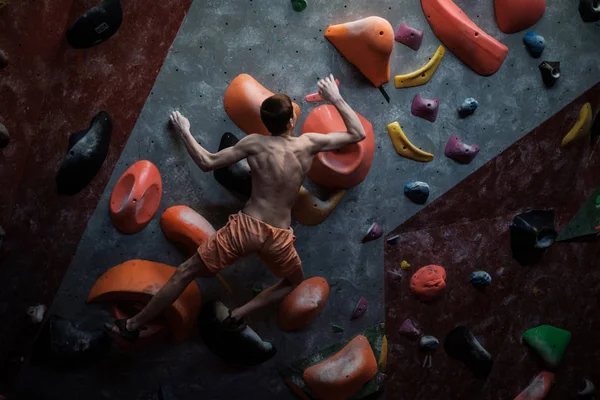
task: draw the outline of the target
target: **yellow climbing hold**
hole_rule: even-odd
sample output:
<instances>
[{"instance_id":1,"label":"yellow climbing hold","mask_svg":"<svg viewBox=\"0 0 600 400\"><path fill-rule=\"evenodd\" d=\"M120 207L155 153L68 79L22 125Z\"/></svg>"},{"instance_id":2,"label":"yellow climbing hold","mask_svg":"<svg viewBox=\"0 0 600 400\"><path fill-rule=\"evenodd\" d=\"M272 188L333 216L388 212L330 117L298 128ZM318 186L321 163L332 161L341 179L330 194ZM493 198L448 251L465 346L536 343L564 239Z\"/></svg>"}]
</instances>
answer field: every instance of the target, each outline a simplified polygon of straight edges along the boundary
<instances>
[{"instance_id":1,"label":"yellow climbing hold","mask_svg":"<svg viewBox=\"0 0 600 400\"><path fill-rule=\"evenodd\" d=\"M398 154L406 158L421 162L430 162L434 159L434 155L421 150L415 146L407 139L398 122L393 122L387 126L388 132L395 149Z\"/></svg>"},{"instance_id":2,"label":"yellow climbing hold","mask_svg":"<svg viewBox=\"0 0 600 400\"><path fill-rule=\"evenodd\" d=\"M387 360L388 347L387 338L385 334L382 339L382 344L380 356L379 361L379 368L382 373L384 373L386 368Z\"/></svg>"},{"instance_id":3,"label":"yellow climbing hold","mask_svg":"<svg viewBox=\"0 0 600 400\"><path fill-rule=\"evenodd\" d=\"M404 259L401 263L401 269L404 270L409 270L411 269L411 265L405 260Z\"/></svg>"},{"instance_id":4,"label":"yellow climbing hold","mask_svg":"<svg viewBox=\"0 0 600 400\"><path fill-rule=\"evenodd\" d=\"M8 0L0 0L0 9L1 9L7 5L8 4Z\"/></svg>"},{"instance_id":5,"label":"yellow climbing hold","mask_svg":"<svg viewBox=\"0 0 600 400\"><path fill-rule=\"evenodd\" d=\"M308 226L313 226L321 223L331 214L340 202L345 193L345 190L337 190L331 193L329 199L325 200L321 200L305 188L301 187L297 198L292 210L292 214L299 223Z\"/></svg>"},{"instance_id":6,"label":"yellow climbing hold","mask_svg":"<svg viewBox=\"0 0 600 400\"><path fill-rule=\"evenodd\" d=\"M544 293L541 290L536 287L533 287L532 292L532 294L536 297L538 297L542 295Z\"/></svg>"},{"instance_id":7,"label":"yellow climbing hold","mask_svg":"<svg viewBox=\"0 0 600 400\"><path fill-rule=\"evenodd\" d=\"M396 88L403 88L414 87L426 84L431 80L442 60L445 54L445 48L440 45L435 53L431 58L428 63L416 71L403 75L399 75L395 76L394 83Z\"/></svg>"},{"instance_id":8,"label":"yellow climbing hold","mask_svg":"<svg viewBox=\"0 0 600 400\"><path fill-rule=\"evenodd\" d=\"M580 111L579 117L576 123L563 139L560 147L566 147L577 139L590 136L591 132L592 122L592 107L590 103L585 103Z\"/></svg>"}]
</instances>

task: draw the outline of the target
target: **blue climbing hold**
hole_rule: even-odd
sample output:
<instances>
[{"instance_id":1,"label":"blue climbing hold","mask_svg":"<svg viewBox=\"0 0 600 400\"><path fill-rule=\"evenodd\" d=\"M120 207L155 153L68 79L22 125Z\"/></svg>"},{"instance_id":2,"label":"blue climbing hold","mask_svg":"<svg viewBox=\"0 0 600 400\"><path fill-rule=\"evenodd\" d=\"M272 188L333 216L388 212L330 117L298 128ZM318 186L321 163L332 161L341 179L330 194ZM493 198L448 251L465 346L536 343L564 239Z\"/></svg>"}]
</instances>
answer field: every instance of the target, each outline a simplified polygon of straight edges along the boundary
<instances>
[{"instance_id":1,"label":"blue climbing hold","mask_svg":"<svg viewBox=\"0 0 600 400\"><path fill-rule=\"evenodd\" d=\"M429 186L426 182L416 181L415 182L411 182L405 185L404 189L404 193L409 199L415 203L420 204L425 204L429 196L430 190Z\"/></svg>"},{"instance_id":2,"label":"blue climbing hold","mask_svg":"<svg viewBox=\"0 0 600 400\"><path fill-rule=\"evenodd\" d=\"M470 278L470 282L477 288L484 288L488 286L492 283L492 279L491 277L487 272L483 271L476 271L471 273Z\"/></svg>"},{"instance_id":3,"label":"blue climbing hold","mask_svg":"<svg viewBox=\"0 0 600 400\"><path fill-rule=\"evenodd\" d=\"M534 31L528 31L524 37L523 40L524 43L531 56L535 58L539 58L542 54L545 48L545 39L541 35L537 35Z\"/></svg>"},{"instance_id":4,"label":"blue climbing hold","mask_svg":"<svg viewBox=\"0 0 600 400\"><path fill-rule=\"evenodd\" d=\"M478 107L478 105L479 105L477 100L473 98L466 98L458 109L458 111L460 118L465 118L468 116L473 114Z\"/></svg>"}]
</instances>

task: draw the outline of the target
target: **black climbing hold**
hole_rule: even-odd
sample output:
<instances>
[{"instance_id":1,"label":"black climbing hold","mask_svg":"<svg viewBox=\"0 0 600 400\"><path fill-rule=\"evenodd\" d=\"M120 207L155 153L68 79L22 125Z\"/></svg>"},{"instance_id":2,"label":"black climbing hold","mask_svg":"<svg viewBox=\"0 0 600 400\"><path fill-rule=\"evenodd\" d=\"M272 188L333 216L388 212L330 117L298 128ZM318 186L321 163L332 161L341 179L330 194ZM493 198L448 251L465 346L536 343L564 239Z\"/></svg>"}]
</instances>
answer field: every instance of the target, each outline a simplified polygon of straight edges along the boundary
<instances>
[{"instance_id":1,"label":"black climbing hold","mask_svg":"<svg viewBox=\"0 0 600 400\"><path fill-rule=\"evenodd\" d=\"M394 235L390 237L385 241L389 244L392 245L396 245L399 241L399 235Z\"/></svg>"},{"instance_id":2,"label":"black climbing hold","mask_svg":"<svg viewBox=\"0 0 600 400\"><path fill-rule=\"evenodd\" d=\"M600 21L600 0L580 0L579 8L579 12L581 17L584 22L593 22Z\"/></svg>"},{"instance_id":3,"label":"black climbing hold","mask_svg":"<svg viewBox=\"0 0 600 400\"><path fill-rule=\"evenodd\" d=\"M251 171L247 161L244 159L231 166L214 170L214 176L218 183L219 183L227 189L242 196L247 198L250 197L252 189L252 182ZM219 147L219 151L235 145L239 141L236 136L229 132L225 132L222 136Z\"/></svg>"},{"instance_id":4,"label":"black climbing hold","mask_svg":"<svg viewBox=\"0 0 600 400\"><path fill-rule=\"evenodd\" d=\"M122 22L123 15L120 0L106 0L95 7L87 11L68 29L66 34L67 40L72 47L79 49L88 48L98 44L106 40L116 33Z\"/></svg>"},{"instance_id":5,"label":"black climbing hold","mask_svg":"<svg viewBox=\"0 0 600 400\"><path fill-rule=\"evenodd\" d=\"M97 114L92 120L88 129L71 134L69 141L69 147L56 178L57 188L59 193L69 195L73 195L79 192L87 186L94 178L100 169L105 159L109 149L110 139L112 131L112 122L110 117L106 112L102 111Z\"/></svg>"},{"instance_id":6,"label":"black climbing hold","mask_svg":"<svg viewBox=\"0 0 600 400\"><path fill-rule=\"evenodd\" d=\"M511 246L514 258L522 264L532 263L538 260L541 255L542 250L551 246L554 242L558 235L554 227L554 211L550 210L534 210L516 216L510 226Z\"/></svg>"},{"instance_id":7,"label":"black climbing hold","mask_svg":"<svg viewBox=\"0 0 600 400\"><path fill-rule=\"evenodd\" d=\"M582 398L587 398L591 399L595 393L595 386L593 382L586 378L582 381L582 382L578 391L578 396Z\"/></svg>"},{"instance_id":8,"label":"black climbing hold","mask_svg":"<svg viewBox=\"0 0 600 400\"><path fill-rule=\"evenodd\" d=\"M1 123L0 124L0 148L4 148L7 147L10 141L10 136L8 131L6 127Z\"/></svg>"},{"instance_id":9,"label":"black climbing hold","mask_svg":"<svg viewBox=\"0 0 600 400\"><path fill-rule=\"evenodd\" d=\"M479 105L477 100L473 98L466 98L463 102L458 109L459 117L461 118L465 118L473 114L478 107L478 105Z\"/></svg>"},{"instance_id":10,"label":"black climbing hold","mask_svg":"<svg viewBox=\"0 0 600 400\"><path fill-rule=\"evenodd\" d=\"M476 377L482 379L488 376L493 366L493 361L491 356L473 335L469 329L463 326L458 326L448 333L444 341L444 349L448 355L461 361L467 366Z\"/></svg>"},{"instance_id":11,"label":"black climbing hold","mask_svg":"<svg viewBox=\"0 0 600 400\"><path fill-rule=\"evenodd\" d=\"M431 352L436 351L439 346L439 341L436 337L428 335L421 337L420 342L420 346L421 350Z\"/></svg>"},{"instance_id":12,"label":"black climbing hold","mask_svg":"<svg viewBox=\"0 0 600 400\"><path fill-rule=\"evenodd\" d=\"M0 50L0 69L3 69L7 67L9 63L8 57L4 51Z\"/></svg>"},{"instance_id":13,"label":"black climbing hold","mask_svg":"<svg viewBox=\"0 0 600 400\"><path fill-rule=\"evenodd\" d=\"M270 343L262 340L254 330L247 326L242 331L231 331L224 328L222 322L229 314L229 310L221 302L209 302L204 306L199 318L199 329L200 335L208 348L214 353L225 361L234 364L246 366L252 366L257 365L273 357L276 353L275 347Z\"/></svg>"},{"instance_id":14,"label":"black climbing hold","mask_svg":"<svg viewBox=\"0 0 600 400\"><path fill-rule=\"evenodd\" d=\"M552 62L544 61L539 65L539 69L541 73L543 81L546 87L553 87L556 83L560 77L561 73L560 66L560 62Z\"/></svg>"},{"instance_id":15,"label":"black climbing hold","mask_svg":"<svg viewBox=\"0 0 600 400\"><path fill-rule=\"evenodd\" d=\"M295 11L300 12L307 8L307 1L305 0L291 0L292 6L294 10Z\"/></svg>"},{"instance_id":16,"label":"black climbing hold","mask_svg":"<svg viewBox=\"0 0 600 400\"><path fill-rule=\"evenodd\" d=\"M405 185L404 189L404 193L409 199L415 203L420 204L425 204L429 196L430 190L429 185L424 182L417 181L415 182L411 182Z\"/></svg>"},{"instance_id":17,"label":"black climbing hold","mask_svg":"<svg viewBox=\"0 0 600 400\"><path fill-rule=\"evenodd\" d=\"M487 272L483 271L476 271L471 273L470 277L470 281L473 285L474 286L479 289L482 289L488 286L492 283L492 279L491 277Z\"/></svg>"}]
</instances>

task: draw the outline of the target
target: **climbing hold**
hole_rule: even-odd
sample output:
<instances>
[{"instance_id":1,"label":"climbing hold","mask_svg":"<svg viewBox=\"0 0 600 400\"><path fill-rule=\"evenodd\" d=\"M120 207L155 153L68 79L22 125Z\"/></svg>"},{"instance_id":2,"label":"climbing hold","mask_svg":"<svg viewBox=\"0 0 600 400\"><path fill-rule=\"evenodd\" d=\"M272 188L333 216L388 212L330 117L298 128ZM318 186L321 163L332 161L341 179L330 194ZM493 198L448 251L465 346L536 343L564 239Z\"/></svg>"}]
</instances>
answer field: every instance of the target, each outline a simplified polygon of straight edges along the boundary
<instances>
[{"instance_id":1,"label":"climbing hold","mask_svg":"<svg viewBox=\"0 0 600 400\"><path fill-rule=\"evenodd\" d=\"M247 134L259 133L260 134L270 136L270 133L263 123L260 113L260 108L264 100L274 94L263 86L248 74L241 74L234 78L226 90L223 103L226 112L230 118L241 130ZM295 103L293 103L295 118L294 123L296 123L300 115L300 107Z\"/></svg>"},{"instance_id":2,"label":"climbing hold","mask_svg":"<svg viewBox=\"0 0 600 400\"><path fill-rule=\"evenodd\" d=\"M418 51L422 43L423 37L423 31L419 30L409 27L406 23L402 23L398 29L394 38L397 42L401 43L414 50Z\"/></svg>"},{"instance_id":3,"label":"climbing hold","mask_svg":"<svg viewBox=\"0 0 600 400\"><path fill-rule=\"evenodd\" d=\"M3 69L7 67L9 63L9 61L8 57L4 51L0 50L0 69Z\"/></svg>"},{"instance_id":4,"label":"climbing hold","mask_svg":"<svg viewBox=\"0 0 600 400\"><path fill-rule=\"evenodd\" d=\"M227 189L246 198L250 197L252 189L252 181L251 170L246 158L232 165L214 170L213 174L218 183ZM225 132L221 138L221 139L218 151L234 146L239 141L237 137L229 132Z\"/></svg>"},{"instance_id":5,"label":"climbing hold","mask_svg":"<svg viewBox=\"0 0 600 400\"><path fill-rule=\"evenodd\" d=\"M495 0L494 3L497 22L501 31L505 33L515 33L521 31L530 27L537 23L543 16L546 8L546 0L529 0L525 1L519 0Z\"/></svg>"},{"instance_id":6,"label":"climbing hold","mask_svg":"<svg viewBox=\"0 0 600 400\"><path fill-rule=\"evenodd\" d=\"M561 73L560 68L560 62L550 62L544 61L539 65L539 69L541 73L543 81L546 87L553 87L556 83L560 77Z\"/></svg>"},{"instance_id":7,"label":"climbing hold","mask_svg":"<svg viewBox=\"0 0 600 400\"><path fill-rule=\"evenodd\" d=\"M399 241L399 235L394 235L388 238L387 238L386 242L391 245L396 245Z\"/></svg>"},{"instance_id":8,"label":"climbing hold","mask_svg":"<svg viewBox=\"0 0 600 400\"><path fill-rule=\"evenodd\" d=\"M305 382L316 398L323 399L349 399L360 390L363 386L377 375L377 361L367 338L362 335L358 335L336 354L329 358L307 368L304 372L303 377Z\"/></svg>"},{"instance_id":9,"label":"climbing hold","mask_svg":"<svg viewBox=\"0 0 600 400\"><path fill-rule=\"evenodd\" d=\"M48 323L49 333L46 343L49 348L49 354L54 357L64 360L73 361L80 361L89 360L106 355L111 345L111 340L104 330L96 330L84 331L75 326L71 321L55 315L51 315Z\"/></svg>"},{"instance_id":10,"label":"climbing hold","mask_svg":"<svg viewBox=\"0 0 600 400\"><path fill-rule=\"evenodd\" d=\"M29 307L27 313L32 324L38 324L42 322L44 318L47 308L45 305L36 305L38 306L33 306Z\"/></svg>"},{"instance_id":11,"label":"climbing hold","mask_svg":"<svg viewBox=\"0 0 600 400\"><path fill-rule=\"evenodd\" d=\"M563 241L588 236L595 235L599 229L595 228L600 225L600 185L590 195L574 217L569 222L565 228L561 232L556 241Z\"/></svg>"},{"instance_id":12,"label":"climbing hold","mask_svg":"<svg viewBox=\"0 0 600 400\"><path fill-rule=\"evenodd\" d=\"M326 201L321 200L303 187L301 187L297 198L292 210L292 214L297 221L302 224L308 226L312 226L317 225L324 221L333 211L340 202L345 193L345 190L337 190L331 193L330 197Z\"/></svg>"},{"instance_id":13,"label":"climbing hold","mask_svg":"<svg viewBox=\"0 0 600 400\"><path fill-rule=\"evenodd\" d=\"M571 339L571 332L548 325L543 325L527 330L523 335L523 340L536 351L539 356L543 359L550 368L556 368L561 362Z\"/></svg>"},{"instance_id":14,"label":"climbing hold","mask_svg":"<svg viewBox=\"0 0 600 400\"><path fill-rule=\"evenodd\" d=\"M85 130L71 134L69 138L69 146L56 178L57 189L60 194L73 195L84 189L94 178L99 171L105 159L108 152L112 130L112 122L110 117L106 112L101 111L93 118L89 127Z\"/></svg>"},{"instance_id":15,"label":"climbing hold","mask_svg":"<svg viewBox=\"0 0 600 400\"><path fill-rule=\"evenodd\" d=\"M554 382L554 374L550 372L544 371L538 374L531 382L526 389L521 392L514 400L542 400L546 397L550 390Z\"/></svg>"},{"instance_id":16,"label":"climbing hold","mask_svg":"<svg viewBox=\"0 0 600 400\"><path fill-rule=\"evenodd\" d=\"M401 75L396 75L394 79L395 88L404 88L420 86L429 82L437 70L445 54L445 48L440 45L434 54L425 65L417 70L407 74Z\"/></svg>"},{"instance_id":17,"label":"climbing hold","mask_svg":"<svg viewBox=\"0 0 600 400\"><path fill-rule=\"evenodd\" d=\"M578 396L583 397L590 397L594 395L595 393L595 385L589 379L585 378L580 387L582 388L577 392Z\"/></svg>"},{"instance_id":18,"label":"climbing hold","mask_svg":"<svg viewBox=\"0 0 600 400\"><path fill-rule=\"evenodd\" d=\"M444 349L448 355L461 361L466 365L476 377L482 379L487 377L491 371L493 364L492 355L482 346L469 329L463 326L458 326L451 330L447 335L444 341Z\"/></svg>"},{"instance_id":19,"label":"climbing hold","mask_svg":"<svg viewBox=\"0 0 600 400\"><path fill-rule=\"evenodd\" d=\"M429 265L419 269L411 278L410 285L411 291L423 301L428 301L435 300L443 294L446 287L446 274L443 267L434 265Z\"/></svg>"},{"instance_id":20,"label":"climbing hold","mask_svg":"<svg viewBox=\"0 0 600 400\"><path fill-rule=\"evenodd\" d=\"M340 326L335 324L331 324L332 329L334 333L340 333L344 332L344 328Z\"/></svg>"},{"instance_id":21,"label":"climbing hold","mask_svg":"<svg viewBox=\"0 0 600 400\"><path fill-rule=\"evenodd\" d=\"M113 225L121 232L127 234L131 234L136 233L143 229L150 221L158 209L162 195L162 180L159 172L155 165L145 159L137 162L127 169L117 182L112 192L110 200L110 214Z\"/></svg>"},{"instance_id":22,"label":"climbing hold","mask_svg":"<svg viewBox=\"0 0 600 400\"><path fill-rule=\"evenodd\" d=\"M329 26L324 35L349 62L356 66L371 82L375 87L379 87L390 80L390 57L393 49L394 37L393 29L389 22L382 18L373 16L348 23Z\"/></svg>"},{"instance_id":23,"label":"climbing hold","mask_svg":"<svg viewBox=\"0 0 600 400\"><path fill-rule=\"evenodd\" d=\"M491 277L487 272L483 271L476 271L471 273L470 278L469 278L471 283L477 288L482 289L492 284L492 279Z\"/></svg>"},{"instance_id":24,"label":"climbing hold","mask_svg":"<svg viewBox=\"0 0 600 400\"><path fill-rule=\"evenodd\" d=\"M458 109L459 117L461 118L465 118L473 114L478 107L478 103L476 99L472 98L468 98L463 101L463 102Z\"/></svg>"},{"instance_id":25,"label":"climbing hold","mask_svg":"<svg viewBox=\"0 0 600 400\"><path fill-rule=\"evenodd\" d=\"M533 287L532 290L532 294L536 297L541 297L539 296L543 295L543 293L539 288L535 287Z\"/></svg>"},{"instance_id":26,"label":"climbing hold","mask_svg":"<svg viewBox=\"0 0 600 400\"><path fill-rule=\"evenodd\" d=\"M411 111L412 115L422 118L431 122L435 122L438 114L439 102L438 98L429 99L423 98L418 94L416 94L412 102Z\"/></svg>"},{"instance_id":27,"label":"climbing hold","mask_svg":"<svg viewBox=\"0 0 600 400\"><path fill-rule=\"evenodd\" d=\"M316 153L308 174L313 182L326 187L347 189L360 184L366 177L371 167L375 145L374 133L371 123L360 114L356 113L366 133L366 138L358 143L347 145L340 149L333 151ZM347 128L341 116L335 106L327 104L315 108L307 117L300 134L313 133L326 134L332 132L345 132Z\"/></svg>"},{"instance_id":28,"label":"climbing hold","mask_svg":"<svg viewBox=\"0 0 600 400\"><path fill-rule=\"evenodd\" d=\"M307 1L305 0L291 0L292 6L295 12L300 12L307 8Z\"/></svg>"},{"instance_id":29,"label":"climbing hold","mask_svg":"<svg viewBox=\"0 0 600 400\"><path fill-rule=\"evenodd\" d=\"M408 183L404 187L404 193L409 199L415 203L420 204L425 204L429 196L430 190L429 185L424 182L416 181Z\"/></svg>"},{"instance_id":30,"label":"climbing hold","mask_svg":"<svg viewBox=\"0 0 600 400\"><path fill-rule=\"evenodd\" d=\"M535 58L539 58L543 52L545 48L545 40L543 36L539 35L532 31L528 31L524 37L523 40L524 43L531 56Z\"/></svg>"},{"instance_id":31,"label":"climbing hold","mask_svg":"<svg viewBox=\"0 0 600 400\"><path fill-rule=\"evenodd\" d=\"M304 281L282 300L279 309L279 316L278 323L281 330L288 332L299 330L308 325L311 321L315 319L325 306L329 293L329 286L326 280L321 277L314 277Z\"/></svg>"},{"instance_id":32,"label":"climbing hold","mask_svg":"<svg viewBox=\"0 0 600 400\"><path fill-rule=\"evenodd\" d=\"M88 48L98 44L106 40L116 33L122 22L123 15L120 0L106 0L95 7L87 11L72 24L68 29L66 35L67 40L72 47L79 49Z\"/></svg>"},{"instance_id":33,"label":"climbing hold","mask_svg":"<svg viewBox=\"0 0 600 400\"><path fill-rule=\"evenodd\" d=\"M434 159L434 155L423 151L412 144L407 138L398 122L393 122L387 126L388 132L396 152L403 157L420 162L429 162Z\"/></svg>"},{"instance_id":34,"label":"climbing hold","mask_svg":"<svg viewBox=\"0 0 600 400\"><path fill-rule=\"evenodd\" d=\"M203 217L188 206L179 205L168 208L162 215L160 219L161 228L166 238L170 241L180 245L184 248L188 256L193 255L202 242L216 232L212 225Z\"/></svg>"},{"instance_id":35,"label":"climbing hold","mask_svg":"<svg viewBox=\"0 0 600 400\"><path fill-rule=\"evenodd\" d=\"M222 323L229 315L229 309L219 301L214 302L210 302L204 306L198 320L200 336L208 348L215 354L226 362L239 365L248 366L252 366L257 365L266 361L273 357L276 353L276 348L269 342L263 340L250 326L246 326L240 331L233 331L225 328Z\"/></svg>"},{"instance_id":36,"label":"climbing hold","mask_svg":"<svg viewBox=\"0 0 600 400\"><path fill-rule=\"evenodd\" d=\"M580 111L578 119L574 125L571 129L563 139L561 143L561 147L565 147L569 145L575 141L581 138L588 137L591 135L592 121L592 113L593 115L592 107L590 103L585 103L582 107Z\"/></svg>"},{"instance_id":37,"label":"climbing hold","mask_svg":"<svg viewBox=\"0 0 600 400\"><path fill-rule=\"evenodd\" d=\"M322 102L326 100L317 92L318 93L313 93L306 96L305 99L308 102ZM340 81L337 79L335 79L335 82L338 87L340 85Z\"/></svg>"},{"instance_id":38,"label":"climbing hold","mask_svg":"<svg viewBox=\"0 0 600 400\"><path fill-rule=\"evenodd\" d=\"M480 149L478 145L474 144L472 145L468 145L462 142L458 136L451 136L445 148L445 155L449 158L459 163L464 164L469 164L475 157L478 153Z\"/></svg>"},{"instance_id":39,"label":"climbing hold","mask_svg":"<svg viewBox=\"0 0 600 400\"><path fill-rule=\"evenodd\" d=\"M404 270L409 270L411 269L411 265L405 260L404 259L401 263L401 269Z\"/></svg>"},{"instance_id":40,"label":"climbing hold","mask_svg":"<svg viewBox=\"0 0 600 400\"><path fill-rule=\"evenodd\" d=\"M361 297L358 302L352 314L351 319L351 320L355 320L361 318L367 310L368 304L367 300L363 297Z\"/></svg>"},{"instance_id":41,"label":"climbing hold","mask_svg":"<svg viewBox=\"0 0 600 400\"><path fill-rule=\"evenodd\" d=\"M536 260L541 255L540 251L551 246L557 237L557 233L554 228L554 211L550 210L546 210L540 211L534 210L516 216L510 226L511 247L514 257L522 264L527 264Z\"/></svg>"},{"instance_id":42,"label":"climbing hold","mask_svg":"<svg viewBox=\"0 0 600 400\"><path fill-rule=\"evenodd\" d=\"M439 341L436 337L428 335L426 335L420 338L420 348L424 351L436 351L439 346Z\"/></svg>"},{"instance_id":43,"label":"climbing hold","mask_svg":"<svg viewBox=\"0 0 600 400\"><path fill-rule=\"evenodd\" d=\"M1 122L0 125L0 149L3 148L7 147L10 141L10 136L8 131L6 127Z\"/></svg>"},{"instance_id":44,"label":"climbing hold","mask_svg":"<svg viewBox=\"0 0 600 400\"><path fill-rule=\"evenodd\" d=\"M421 4L428 21L436 35L458 58L480 75L487 76L494 74L501 66L508 52L508 48L487 34L468 18L467 14L462 11L452 0L421 0Z\"/></svg>"},{"instance_id":45,"label":"climbing hold","mask_svg":"<svg viewBox=\"0 0 600 400\"><path fill-rule=\"evenodd\" d=\"M379 368L382 373L384 373L386 369L387 363L388 349L388 345L387 336L383 334L382 341L381 350L379 360Z\"/></svg>"},{"instance_id":46,"label":"climbing hold","mask_svg":"<svg viewBox=\"0 0 600 400\"><path fill-rule=\"evenodd\" d=\"M579 7L579 12L581 17L584 22L593 22L600 21L600 3L596 0L580 0Z\"/></svg>"},{"instance_id":47,"label":"climbing hold","mask_svg":"<svg viewBox=\"0 0 600 400\"><path fill-rule=\"evenodd\" d=\"M399 329L399 334L411 340L417 340L421 335L421 331L419 330L411 319L406 319L402 324Z\"/></svg>"},{"instance_id":48,"label":"climbing hold","mask_svg":"<svg viewBox=\"0 0 600 400\"><path fill-rule=\"evenodd\" d=\"M380 237L383 235L383 230L381 226L377 223L375 221L369 228L366 234L363 238L362 241L363 243L378 239Z\"/></svg>"}]
</instances>

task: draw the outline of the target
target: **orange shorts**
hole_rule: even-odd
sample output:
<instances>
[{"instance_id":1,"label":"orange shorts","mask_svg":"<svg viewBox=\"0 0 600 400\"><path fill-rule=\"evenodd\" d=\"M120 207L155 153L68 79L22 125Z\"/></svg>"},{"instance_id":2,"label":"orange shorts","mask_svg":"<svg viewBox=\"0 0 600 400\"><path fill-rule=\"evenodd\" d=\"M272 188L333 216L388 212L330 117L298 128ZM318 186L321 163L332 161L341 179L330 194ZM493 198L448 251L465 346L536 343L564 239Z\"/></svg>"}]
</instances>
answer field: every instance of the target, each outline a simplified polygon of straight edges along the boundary
<instances>
[{"instance_id":1,"label":"orange shorts","mask_svg":"<svg viewBox=\"0 0 600 400\"><path fill-rule=\"evenodd\" d=\"M276 277L284 278L301 268L301 261L294 246L295 238L292 228L286 229L277 228L240 211L238 214L230 215L228 223L200 245L197 251L207 268L215 274L240 258L256 253Z\"/></svg>"}]
</instances>

